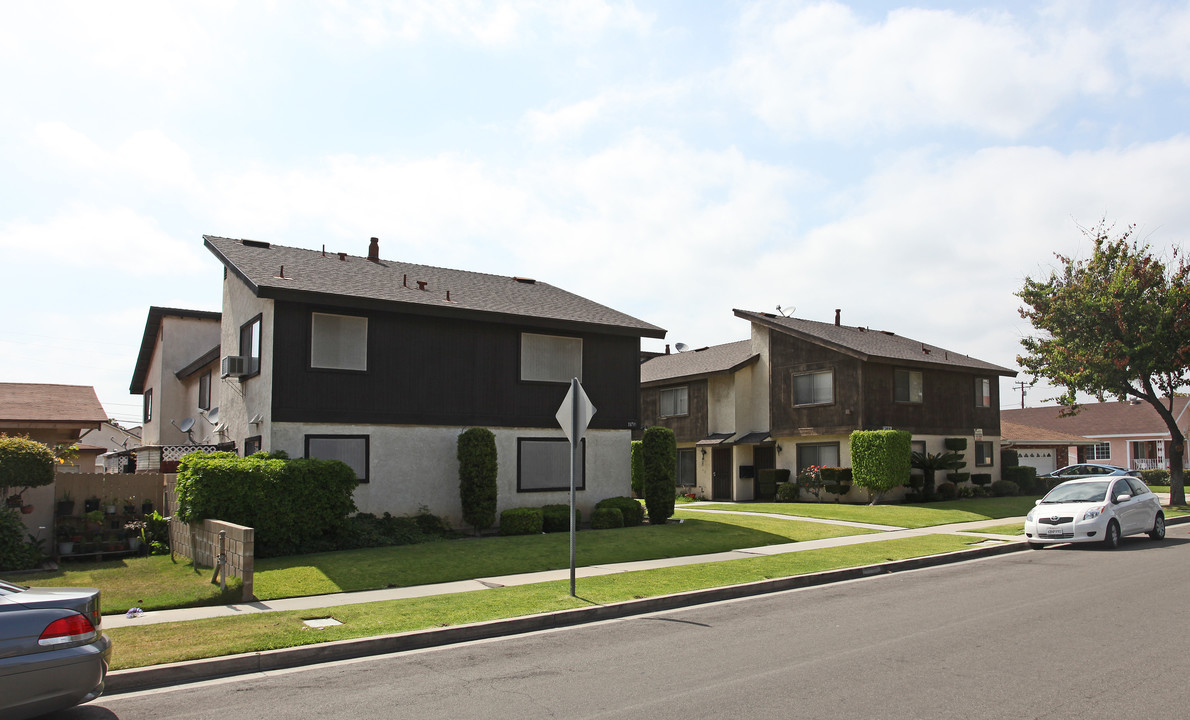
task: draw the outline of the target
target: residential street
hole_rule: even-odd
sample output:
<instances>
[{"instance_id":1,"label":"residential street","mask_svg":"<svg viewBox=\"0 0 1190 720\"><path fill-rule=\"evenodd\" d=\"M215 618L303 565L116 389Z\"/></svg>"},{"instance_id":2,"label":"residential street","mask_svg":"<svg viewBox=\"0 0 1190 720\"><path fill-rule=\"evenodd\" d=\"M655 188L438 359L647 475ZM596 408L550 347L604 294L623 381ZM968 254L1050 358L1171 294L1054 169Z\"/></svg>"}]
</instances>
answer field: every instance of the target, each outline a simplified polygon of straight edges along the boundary
<instances>
[{"instance_id":1,"label":"residential street","mask_svg":"<svg viewBox=\"0 0 1190 720\"><path fill-rule=\"evenodd\" d=\"M1184 683L1190 664L1179 645L1190 572L1190 525L1178 525L1163 544L1130 537L1118 551L1065 546L601 624L467 645L100 699L97 703L51 716L57 720L179 718L347 718L572 717L947 718L1171 717L1184 702Z\"/></svg>"}]
</instances>

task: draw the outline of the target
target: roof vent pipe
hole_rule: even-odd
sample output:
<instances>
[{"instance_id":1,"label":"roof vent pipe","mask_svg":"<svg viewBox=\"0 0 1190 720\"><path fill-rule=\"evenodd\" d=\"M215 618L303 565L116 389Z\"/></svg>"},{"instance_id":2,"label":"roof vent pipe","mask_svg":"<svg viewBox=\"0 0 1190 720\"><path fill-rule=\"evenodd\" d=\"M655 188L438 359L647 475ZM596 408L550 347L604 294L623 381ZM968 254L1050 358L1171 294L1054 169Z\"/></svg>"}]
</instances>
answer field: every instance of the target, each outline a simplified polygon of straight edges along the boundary
<instances>
[{"instance_id":1,"label":"roof vent pipe","mask_svg":"<svg viewBox=\"0 0 1190 720\"><path fill-rule=\"evenodd\" d=\"M418 286L419 291L420 290L425 291L428 284L428 282L426 281L416 281Z\"/></svg>"},{"instance_id":2,"label":"roof vent pipe","mask_svg":"<svg viewBox=\"0 0 1190 720\"><path fill-rule=\"evenodd\" d=\"M665 354L667 355L671 354L670 345L666 343L665 348Z\"/></svg>"},{"instance_id":3,"label":"roof vent pipe","mask_svg":"<svg viewBox=\"0 0 1190 720\"><path fill-rule=\"evenodd\" d=\"M347 253L345 252L339 252L338 254L339 258L341 261L345 261Z\"/></svg>"},{"instance_id":4,"label":"roof vent pipe","mask_svg":"<svg viewBox=\"0 0 1190 720\"><path fill-rule=\"evenodd\" d=\"M835 318L834 322L835 326L840 326L841 322L841 309L835 309Z\"/></svg>"},{"instance_id":5,"label":"roof vent pipe","mask_svg":"<svg viewBox=\"0 0 1190 720\"><path fill-rule=\"evenodd\" d=\"M371 237L368 252L367 260L375 263L379 263L379 242L377 237Z\"/></svg>"}]
</instances>

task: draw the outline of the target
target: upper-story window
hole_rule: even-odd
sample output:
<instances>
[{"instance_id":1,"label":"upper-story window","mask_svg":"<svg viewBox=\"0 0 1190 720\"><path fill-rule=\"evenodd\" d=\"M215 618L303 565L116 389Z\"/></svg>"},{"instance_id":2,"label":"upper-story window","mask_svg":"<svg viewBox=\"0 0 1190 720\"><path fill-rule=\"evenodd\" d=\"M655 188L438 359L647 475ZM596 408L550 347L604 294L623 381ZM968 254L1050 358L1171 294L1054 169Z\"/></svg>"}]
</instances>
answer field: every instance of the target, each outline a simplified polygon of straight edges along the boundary
<instances>
[{"instance_id":1,"label":"upper-story window","mask_svg":"<svg viewBox=\"0 0 1190 720\"><path fill-rule=\"evenodd\" d=\"M520 379L525 381L548 382L569 382L574 378L582 379L582 338L526 333L521 334Z\"/></svg>"},{"instance_id":2,"label":"upper-story window","mask_svg":"<svg viewBox=\"0 0 1190 720\"><path fill-rule=\"evenodd\" d=\"M829 404L833 402L833 370L795 374L793 378L793 399L794 405Z\"/></svg>"},{"instance_id":3,"label":"upper-story window","mask_svg":"<svg viewBox=\"0 0 1190 720\"><path fill-rule=\"evenodd\" d=\"M991 407L991 381L987 378L975 378L975 401L976 407L983 408Z\"/></svg>"},{"instance_id":4,"label":"upper-story window","mask_svg":"<svg viewBox=\"0 0 1190 720\"><path fill-rule=\"evenodd\" d=\"M918 371L898 368L894 372L894 398L895 402L915 403L919 404L923 402L923 383L922 372Z\"/></svg>"},{"instance_id":5,"label":"upper-story window","mask_svg":"<svg viewBox=\"0 0 1190 720\"><path fill-rule=\"evenodd\" d=\"M212 373L209 370L200 375L198 387L198 409L209 410L211 406L210 394Z\"/></svg>"},{"instance_id":6,"label":"upper-story window","mask_svg":"<svg viewBox=\"0 0 1190 720\"><path fill-rule=\"evenodd\" d=\"M688 388L686 387L662 389L660 392L660 415L664 417L688 415Z\"/></svg>"},{"instance_id":7,"label":"upper-story window","mask_svg":"<svg viewBox=\"0 0 1190 720\"><path fill-rule=\"evenodd\" d=\"M153 392L152 388L149 388L144 391L143 398L143 422L147 423L151 421L153 409Z\"/></svg>"},{"instance_id":8,"label":"upper-story window","mask_svg":"<svg viewBox=\"0 0 1190 720\"><path fill-rule=\"evenodd\" d=\"M240 343L239 354L247 359L246 373L245 377L255 376L260 373L261 350L261 334L262 316L258 315L240 328Z\"/></svg>"},{"instance_id":9,"label":"upper-story window","mask_svg":"<svg viewBox=\"0 0 1190 720\"><path fill-rule=\"evenodd\" d=\"M311 316L311 336L310 363L312 368L363 371L367 369L368 319L364 317L313 312Z\"/></svg>"}]
</instances>

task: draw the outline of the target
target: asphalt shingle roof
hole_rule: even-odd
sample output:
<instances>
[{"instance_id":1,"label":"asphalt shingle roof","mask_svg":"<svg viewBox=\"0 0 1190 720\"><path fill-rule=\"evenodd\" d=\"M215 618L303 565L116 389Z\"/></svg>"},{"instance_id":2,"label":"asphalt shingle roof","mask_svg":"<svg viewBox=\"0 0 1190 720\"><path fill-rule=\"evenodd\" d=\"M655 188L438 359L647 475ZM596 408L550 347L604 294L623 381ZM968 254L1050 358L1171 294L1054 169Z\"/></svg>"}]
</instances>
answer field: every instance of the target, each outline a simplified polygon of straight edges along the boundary
<instances>
[{"instance_id":1,"label":"asphalt shingle roof","mask_svg":"<svg viewBox=\"0 0 1190 720\"><path fill-rule=\"evenodd\" d=\"M1052 429L1026 425L1007 421L1001 419L1001 436L1003 441L1020 444L1037 445L1079 445L1094 444L1094 441L1084 437Z\"/></svg>"},{"instance_id":2,"label":"asphalt shingle roof","mask_svg":"<svg viewBox=\"0 0 1190 720\"><path fill-rule=\"evenodd\" d=\"M0 383L0 421L7 423L19 422L93 425L107 421L107 415L100 403L93 387L72 385L17 383Z\"/></svg>"},{"instance_id":3,"label":"asphalt shingle roof","mask_svg":"<svg viewBox=\"0 0 1190 720\"><path fill-rule=\"evenodd\" d=\"M1136 404L1125 402L1094 402L1080 406L1079 413L1069 417L1060 417L1061 408L1056 406L1001 410L1002 422L1007 421L1089 437L1129 435L1162 436L1169 432L1164 422L1152 406L1144 402ZM1190 424L1190 412L1185 411L1190 398L1174 397L1173 416L1180 419L1178 425L1184 429Z\"/></svg>"},{"instance_id":4,"label":"asphalt shingle roof","mask_svg":"<svg viewBox=\"0 0 1190 720\"><path fill-rule=\"evenodd\" d=\"M736 309L735 315L805 340L849 354L862 360L880 360L982 371L1005 376L1016 376L1016 371L976 359L960 353L889 332L860 327L813 321L804 319Z\"/></svg>"},{"instance_id":5,"label":"asphalt shingle roof","mask_svg":"<svg viewBox=\"0 0 1190 720\"><path fill-rule=\"evenodd\" d=\"M641 383L646 384L681 378L731 371L758 357L752 352L750 339L673 354L661 355L649 359L641 365Z\"/></svg>"},{"instance_id":6,"label":"asphalt shingle roof","mask_svg":"<svg viewBox=\"0 0 1190 720\"><path fill-rule=\"evenodd\" d=\"M594 326L606 332L661 338L666 334L663 329L541 281L384 260L373 262L364 257L343 253L287 247L258 241L231 239L204 235L204 244L260 297L296 297L302 294L338 299L348 305L364 301L403 306L404 311L420 313L499 316L506 319L529 318L561 325Z\"/></svg>"}]
</instances>

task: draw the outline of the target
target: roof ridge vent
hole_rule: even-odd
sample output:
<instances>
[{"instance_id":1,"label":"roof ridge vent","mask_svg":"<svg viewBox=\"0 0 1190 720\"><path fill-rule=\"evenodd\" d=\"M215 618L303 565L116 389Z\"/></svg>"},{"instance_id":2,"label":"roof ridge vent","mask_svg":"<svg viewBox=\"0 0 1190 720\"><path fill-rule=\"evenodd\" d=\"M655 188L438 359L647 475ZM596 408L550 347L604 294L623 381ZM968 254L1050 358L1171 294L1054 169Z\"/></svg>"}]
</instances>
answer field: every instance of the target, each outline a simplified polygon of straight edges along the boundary
<instances>
[{"instance_id":1,"label":"roof ridge vent","mask_svg":"<svg viewBox=\"0 0 1190 720\"><path fill-rule=\"evenodd\" d=\"M532 278L516 276L515 275L512 279L516 282L524 284L536 284L536 280Z\"/></svg>"},{"instance_id":2,"label":"roof ridge vent","mask_svg":"<svg viewBox=\"0 0 1190 720\"><path fill-rule=\"evenodd\" d=\"M262 241L251 240L247 239L242 239L241 242L243 246L247 247L251 247L265 249L270 249L270 243Z\"/></svg>"}]
</instances>

